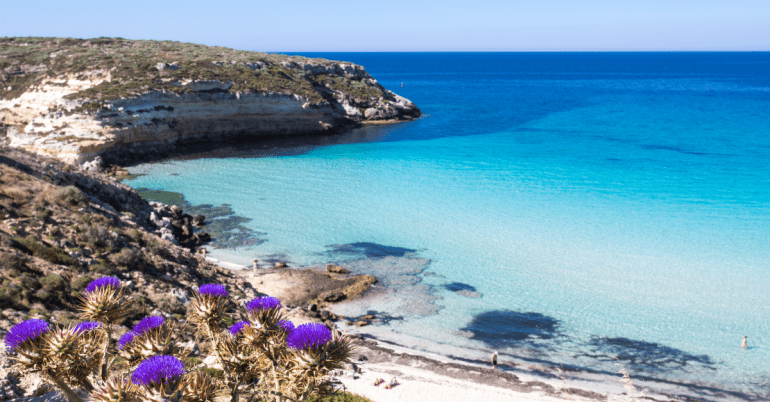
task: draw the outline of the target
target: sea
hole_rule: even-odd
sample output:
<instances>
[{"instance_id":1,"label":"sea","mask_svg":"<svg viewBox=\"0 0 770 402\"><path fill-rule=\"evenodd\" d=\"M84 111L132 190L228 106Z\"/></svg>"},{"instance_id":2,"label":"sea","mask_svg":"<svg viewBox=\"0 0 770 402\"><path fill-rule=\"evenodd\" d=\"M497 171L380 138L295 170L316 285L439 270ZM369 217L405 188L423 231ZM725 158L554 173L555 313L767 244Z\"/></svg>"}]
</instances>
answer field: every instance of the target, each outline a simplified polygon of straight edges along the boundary
<instances>
[{"instance_id":1,"label":"sea","mask_svg":"<svg viewBox=\"0 0 770 402\"><path fill-rule=\"evenodd\" d=\"M251 144L223 144L215 150L130 167L135 178L126 182L152 199L167 199L211 214L211 222L220 223L208 255L221 261L248 267L255 257L264 266L283 260L293 267L338 264L356 273L375 275L380 281L365 299L338 308L351 318L373 312L377 317L370 330L450 356L458 349L479 360L498 350L502 359L610 373L623 366L634 377L679 382L711 390L705 400L719 400L721 395L750 400L770 399L770 52L440 53L301 53L305 56L360 63L383 86L413 101L424 113L419 120L388 125L366 126L339 135L269 138Z\"/></svg>"}]
</instances>

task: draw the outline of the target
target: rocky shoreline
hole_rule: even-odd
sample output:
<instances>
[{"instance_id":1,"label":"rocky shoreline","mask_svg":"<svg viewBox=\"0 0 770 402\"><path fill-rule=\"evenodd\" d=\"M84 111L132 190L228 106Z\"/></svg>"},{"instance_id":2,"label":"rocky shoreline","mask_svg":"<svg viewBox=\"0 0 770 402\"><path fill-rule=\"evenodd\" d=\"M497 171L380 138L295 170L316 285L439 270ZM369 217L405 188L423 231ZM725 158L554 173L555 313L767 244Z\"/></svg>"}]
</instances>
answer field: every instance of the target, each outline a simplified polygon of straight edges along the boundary
<instances>
[{"instance_id":1,"label":"rocky shoreline","mask_svg":"<svg viewBox=\"0 0 770 402\"><path fill-rule=\"evenodd\" d=\"M40 318L63 326L80 322L75 313L79 293L94 279L104 276L117 276L130 288L134 303L120 324L122 329L114 334L117 339L138 320L148 315L163 315L178 322L182 337L193 340L194 329L185 322L185 305L201 284L218 283L226 286L236 303L242 304L258 296L274 294L269 286L253 285L256 280L208 262L203 255L193 251L205 238L200 229L205 229L206 218L187 215L181 209L146 201L135 191L115 178L96 171L76 168L54 159L33 155L21 150L8 148L0 143L0 339L14 325L29 318ZM297 323L322 322L333 328L341 318L327 311L324 306L339 300L358 297L375 281L372 277L352 276L329 272L325 282L318 282L319 272L313 271L311 285L294 285L295 291L307 298L287 299L286 309ZM0 401L35 396L50 398L49 389L40 381L21 381L0 361ZM295 270L278 267L269 271L291 276Z\"/></svg>"}]
</instances>

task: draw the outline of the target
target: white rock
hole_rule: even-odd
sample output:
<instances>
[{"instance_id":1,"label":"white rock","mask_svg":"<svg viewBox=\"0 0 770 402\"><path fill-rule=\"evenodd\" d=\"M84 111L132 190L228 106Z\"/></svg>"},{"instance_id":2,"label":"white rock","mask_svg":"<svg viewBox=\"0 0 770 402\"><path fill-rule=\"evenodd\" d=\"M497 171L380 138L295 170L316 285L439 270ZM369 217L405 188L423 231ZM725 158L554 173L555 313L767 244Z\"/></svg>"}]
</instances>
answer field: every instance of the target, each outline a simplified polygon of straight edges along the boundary
<instances>
[{"instance_id":1,"label":"white rock","mask_svg":"<svg viewBox=\"0 0 770 402\"><path fill-rule=\"evenodd\" d=\"M217 357L218 356L211 355L206 357L203 361L203 363L207 365L208 367L222 370L222 366Z\"/></svg>"},{"instance_id":2,"label":"white rock","mask_svg":"<svg viewBox=\"0 0 770 402\"><path fill-rule=\"evenodd\" d=\"M369 108L365 110L364 115L367 119L371 118L377 115L378 114L378 110L373 108Z\"/></svg>"}]
</instances>

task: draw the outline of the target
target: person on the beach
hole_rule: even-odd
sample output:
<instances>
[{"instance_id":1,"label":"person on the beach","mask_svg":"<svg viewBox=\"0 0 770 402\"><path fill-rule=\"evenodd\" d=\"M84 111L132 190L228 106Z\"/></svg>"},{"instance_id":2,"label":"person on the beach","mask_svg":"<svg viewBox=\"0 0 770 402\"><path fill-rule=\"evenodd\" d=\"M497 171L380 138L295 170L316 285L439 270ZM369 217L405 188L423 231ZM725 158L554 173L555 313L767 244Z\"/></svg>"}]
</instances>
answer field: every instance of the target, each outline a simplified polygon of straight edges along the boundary
<instances>
[{"instance_id":1,"label":"person on the beach","mask_svg":"<svg viewBox=\"0 0 770 402\"><path fill-rule=\"evenodd\" d=\"M492 355L491 360L492 368L495 369L498 363L498 355L497 351L494 351Z\"/></svg>"},{"instance_id":2,"label":"person on the beach","mask_svg":"<svg viewBox=\"0 0 770 402\"><path fill-rule=\"evenodd\" d=\"M747 336L744 336L743 340L742 341L741 347L744 349L747 349Z\"/></svg>"},{"instance_id":3,"label":"person on the beach","mask_svg":"<svg viewBox=\"0 0 770 402\"><path fill-rule=\"evenodd\" d=\"M385 389L391 389L396 386L399 385L400 385L396 379L397 378L392 378L388 385L385 386Z\"/></svg>"}]
</instances>

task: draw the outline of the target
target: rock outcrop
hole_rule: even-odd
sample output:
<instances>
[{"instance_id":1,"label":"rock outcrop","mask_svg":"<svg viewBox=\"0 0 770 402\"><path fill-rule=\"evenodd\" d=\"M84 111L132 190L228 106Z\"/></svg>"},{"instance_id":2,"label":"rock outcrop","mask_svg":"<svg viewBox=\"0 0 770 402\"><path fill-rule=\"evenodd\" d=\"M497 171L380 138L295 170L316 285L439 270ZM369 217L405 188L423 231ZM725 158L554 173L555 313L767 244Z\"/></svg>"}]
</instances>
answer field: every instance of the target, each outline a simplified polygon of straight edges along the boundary
<instances>
[{"instance_id":1,"label":"rock outcrop","mask_svg":"<svg viewBox=\"0 0 770 402\"><path fill-rule=\"evenodd\" d=\"M5 125L10 145L77 164L123 152L156 151L184 143L214 141L240 136L336 133L362 124L412 120L422 114L412 102L384 88L360 66L350 63L211 48L226 61L209 60L200 55L200 50L188 50L191 45L166 42L116 40L109 42L51 39L26 44L23 38L0 39L0 124ZM142 58L159 43L164 44L164 53L158 52L153 59L165 57L170 59L149 63ZM169 49L177 49L176 56L169 56ZM104 53L117 55L111 59L104 57ZM29 48L26 58L18 56ZM25 64L34 59L38 64ZM60 61L70 57L71 62Z\"/></svg>"}]
</instances>

